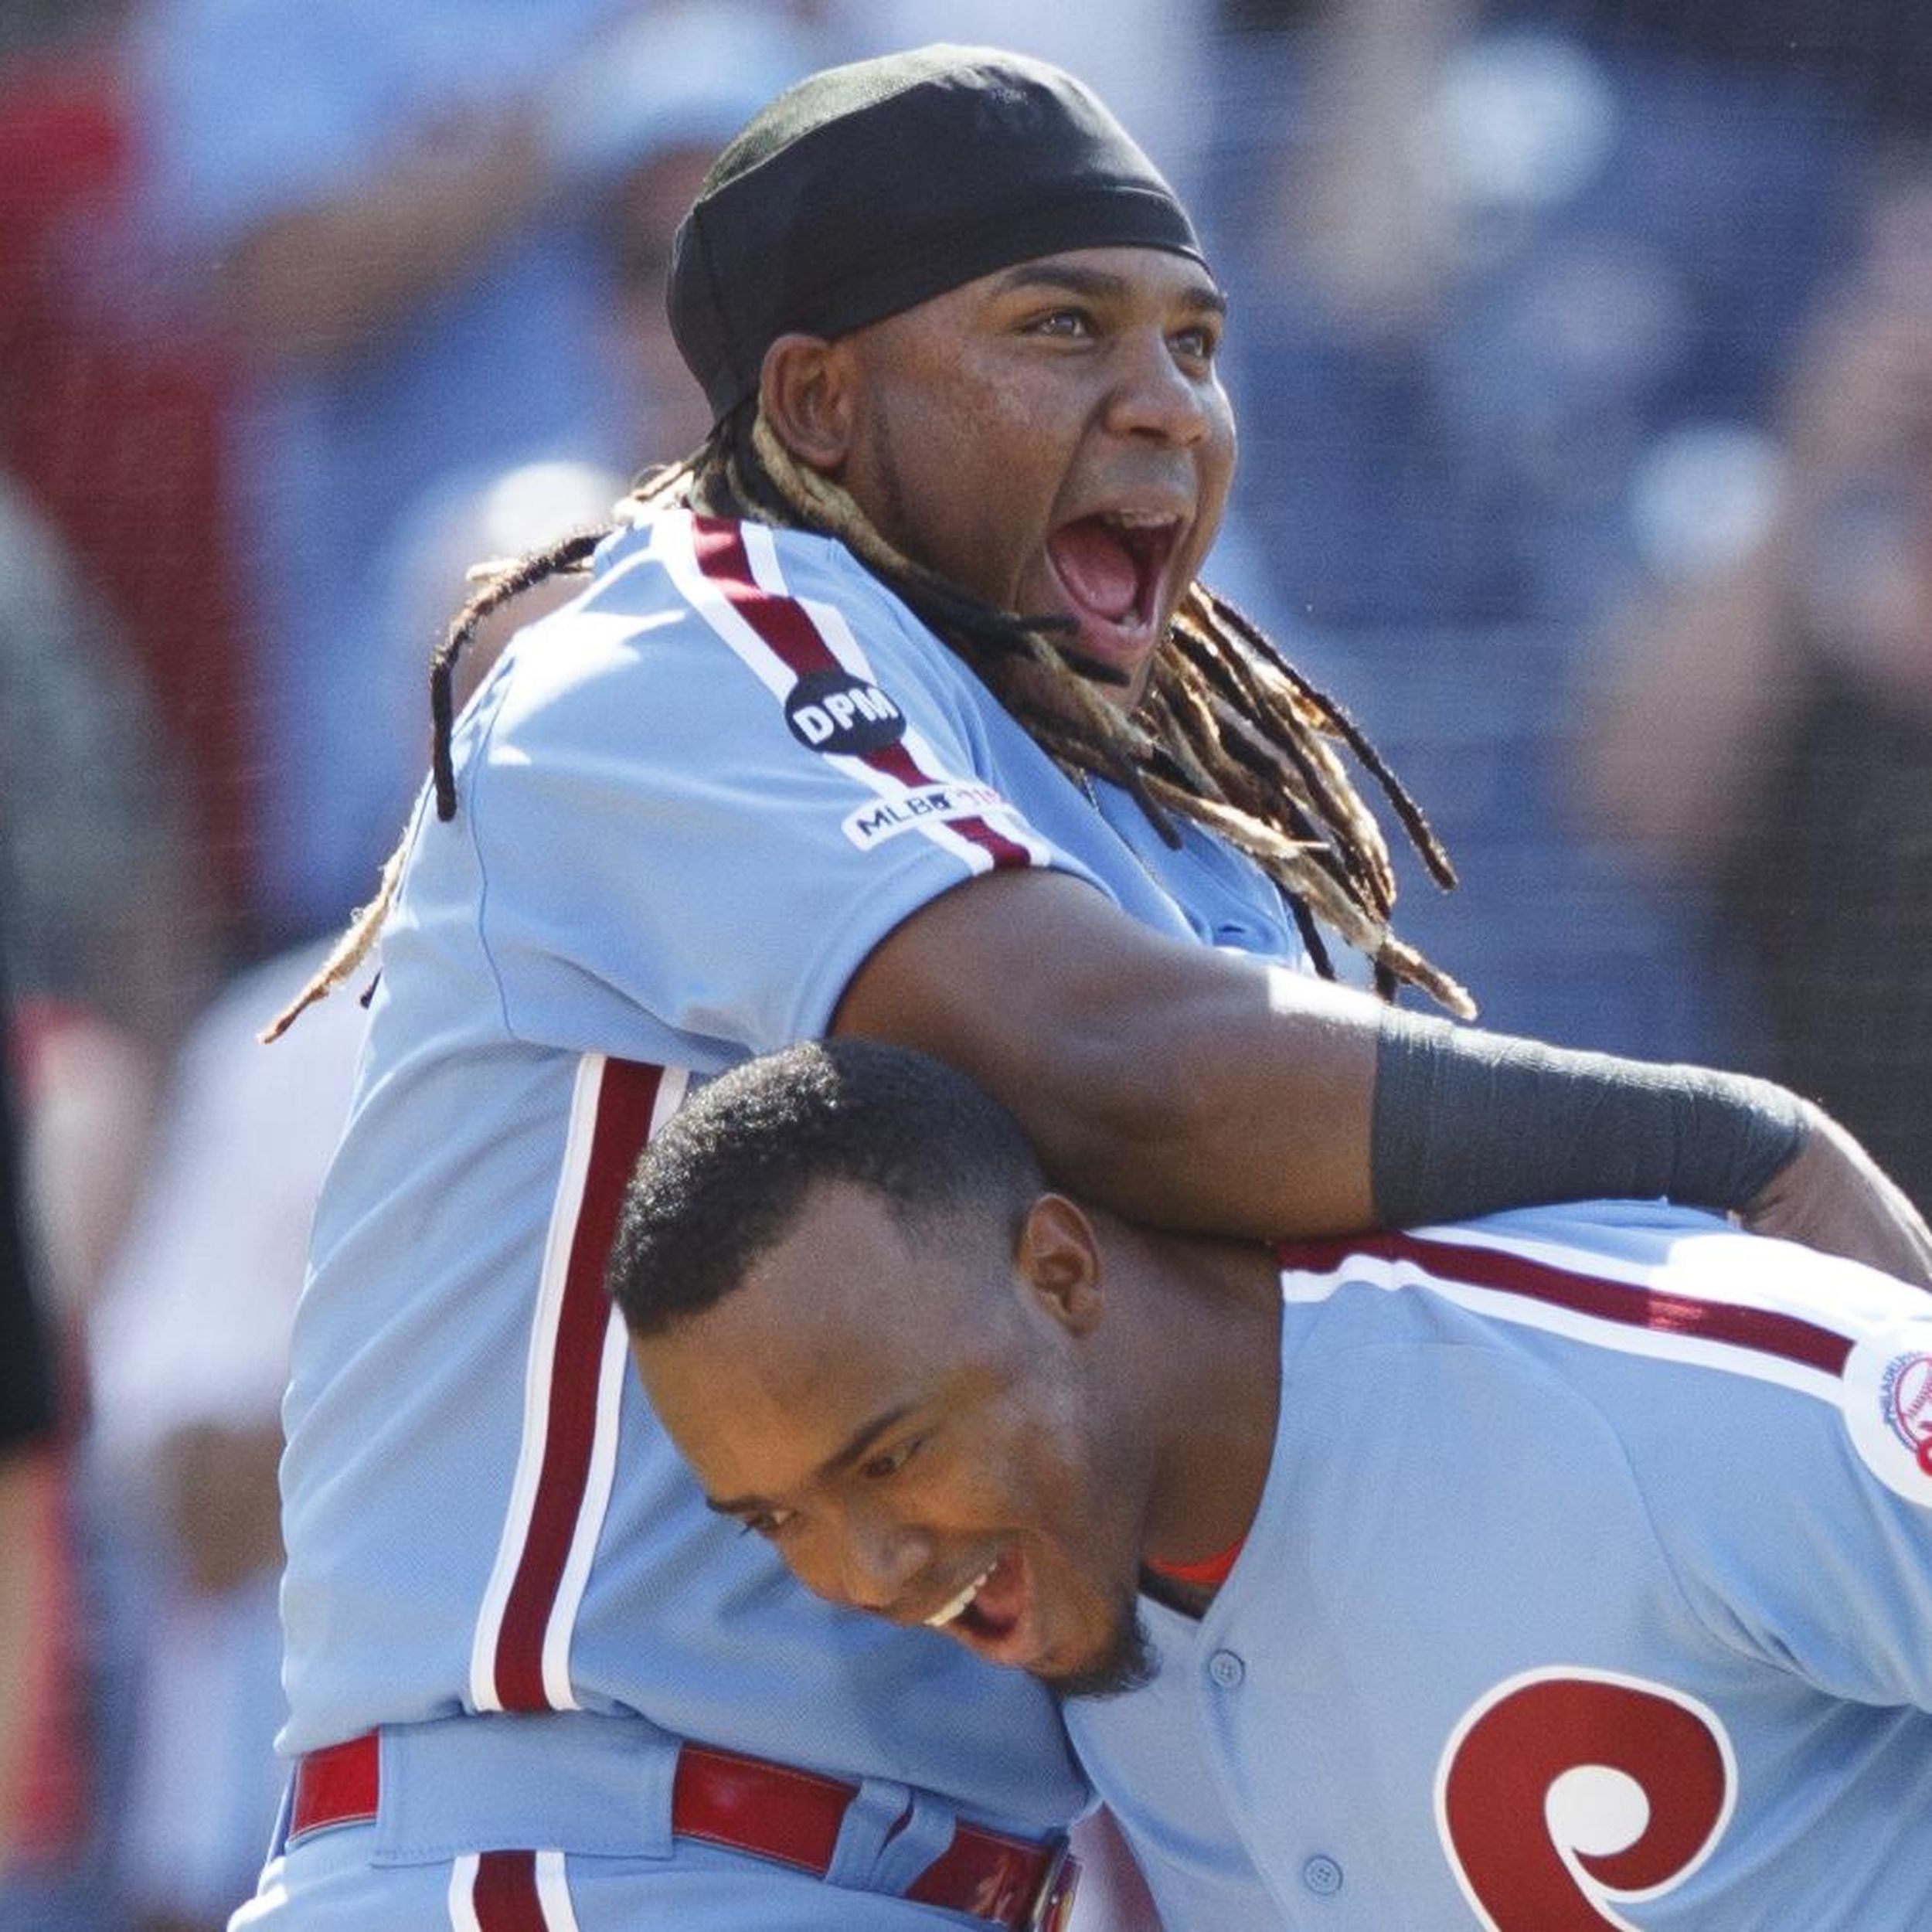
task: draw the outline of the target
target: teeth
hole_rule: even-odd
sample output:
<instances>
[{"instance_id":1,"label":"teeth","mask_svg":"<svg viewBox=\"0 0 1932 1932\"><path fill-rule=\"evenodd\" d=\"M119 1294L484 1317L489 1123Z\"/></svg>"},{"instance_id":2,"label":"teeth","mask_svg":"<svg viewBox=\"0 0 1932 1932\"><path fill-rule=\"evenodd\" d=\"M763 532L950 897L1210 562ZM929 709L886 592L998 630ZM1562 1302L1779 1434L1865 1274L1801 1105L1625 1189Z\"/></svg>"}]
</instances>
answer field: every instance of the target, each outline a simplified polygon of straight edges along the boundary
<instances>
[{"instance_id":1,"label":"teeth","mask_svg":"<svg viewBox=\"0 0 1932 1932\"><path fill-rule=\"evenodd\" d=\"M971 1604L979 1590L992 1573L995 1565L990 1565L960 1591L957 1595L925 1619L926 1624L936 1628L951 1621L963 1613Z\"/></svg>"},{"instance_id":2,"label":"teeth","mask_svg":"<svg viewBox=\"0 0 1932 1932\"><path fill-rule=\"evenodd\" d=\"M1102 520L1118 527L1127 529L1165 529L1172 526L1177 519L1166 513L1117 511L1104 513Z\"/></svg>"}]
</instances>

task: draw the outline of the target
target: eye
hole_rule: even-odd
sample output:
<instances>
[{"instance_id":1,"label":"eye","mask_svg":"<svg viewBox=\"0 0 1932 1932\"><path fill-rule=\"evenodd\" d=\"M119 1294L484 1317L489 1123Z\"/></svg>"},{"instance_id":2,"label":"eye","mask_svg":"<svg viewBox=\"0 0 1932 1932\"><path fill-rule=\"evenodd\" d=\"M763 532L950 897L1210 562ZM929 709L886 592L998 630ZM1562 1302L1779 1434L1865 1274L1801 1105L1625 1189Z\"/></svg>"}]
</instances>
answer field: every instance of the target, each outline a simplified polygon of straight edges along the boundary
<instances>
[{"instance_id":1,"label":"eye","mask_svg":"<svg viewBox=\"0 0 1932 1932\"><path fill-rule=\"evenodd\" d=\"M1070 340L1087 339L1096 333L1094 321L1088 311L1078 308L1067 307L1056 309L1034 318L1027 326L1027 332Z\"/></svg>"},{"instance_id":2,"label":"eye","mask_svg":"<svg viewBox=\"0 0 1932 1932\"><path fill-rule=\"evenodd\" d=\"M868 1459L859 1468L859 1475L867 1481L886 1481L900 1472L924 1445L924 1437L914 1437Z\"/></svg>"},{"instance_id":3,"label":"eye","mask_svg":"<svg viewBox=\"0 0 1932 1932\"><path fill-rule=\"evenodd\" d=\"M776 1539L794 1519L796 1512L790 1510L774 1509L753 1512L738 1519L741 1532L756 1534L768 1539Z\"/></svg>"},{"instance_id":4,"label":"eye","mask_svg":"<svg viewBox=\"0 0 1932 1932\"><path fill-rule=\"evenodd\" d=\"M1206 363L1213 362L1218 350L1220 338L1219 328L1211 323L1201 322L1179 331L1170 338L1175 353L1185 359Z\"/></svg>"}]
</instances>

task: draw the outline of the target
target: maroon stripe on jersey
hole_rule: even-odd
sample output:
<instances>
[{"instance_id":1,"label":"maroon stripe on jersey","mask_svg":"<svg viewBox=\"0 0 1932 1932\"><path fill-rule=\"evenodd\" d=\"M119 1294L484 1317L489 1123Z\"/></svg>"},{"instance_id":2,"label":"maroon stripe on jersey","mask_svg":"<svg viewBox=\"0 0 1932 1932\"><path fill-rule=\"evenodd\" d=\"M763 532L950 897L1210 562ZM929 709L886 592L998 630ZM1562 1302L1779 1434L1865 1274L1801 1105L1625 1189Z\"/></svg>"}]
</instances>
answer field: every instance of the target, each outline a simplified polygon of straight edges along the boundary
<instances>
[{"instance_id":1,"label":"maroon stripe on jersey","mask_svg":"<svg viewBox=\"0 0 1932 1932\"><path fill-rule=\"evenodd\" d=\"M1594 1277L1492 1248L1436 1242L1403 1233L1384 1233L1357 1239L1280 1243L1276 1253L1284 1270L1328 1274L1344 1269L1351 1254L1371 1254L1389 1261L1410 1262L1430 1274L1465 1285L1498 1290L1598 1320L1749 1349L1835 1375L1841 1374L1853 1344L1844 1336L1795 1317L1770 1310L1712 1301Z\"/></svg>"},{"instance_id":2,"label":"maroon stripe on jersey","mask_svg":"<svg viewBox=\"0 0 1932 1932\"><path fill-rule=\"evenodd\" d=\"M755 580L739 522L694 515L694 547L699 569L760 638L798 679L815 671L845 670L809 614L796 599L768 594ZM1032 861L1026 850L980 818L947 820L955 832L988 852L996 869L1028 866ZM924 770L902 741L857 757L872 768L911 788L940 781Z\"/></svg>"},{"instance_id":3,"label":"maroon stripe on jersey","mask_svg":"<svg viewBox=\"0 0 1932 1932\"><path fill-rule=\"evenodd\" d=\"M492 1851L480 1854L471 1899L480 1932L550 1932L538 1891L534 1852Z\"/></svg>"},{"instance_id":4,"label":"maroon stripe on jersey","mask_svg":"<svg viewBox=\"0 0 1932 1932\"><path fill-rule=\"evenodd\" d=\"M585 1495L594 1443L601 1364L611 1307L605 1287L606 1266L628 1175L648 1136L662 1069L611 1059L603 1067L587 1164L566 1270L549 1394L545 1444L530 1523L500 1624L495 1664L495 1686L505 1710L533 1711L550 1709L543 1668L544 1641Z\"/></svg>"}]
</instances>

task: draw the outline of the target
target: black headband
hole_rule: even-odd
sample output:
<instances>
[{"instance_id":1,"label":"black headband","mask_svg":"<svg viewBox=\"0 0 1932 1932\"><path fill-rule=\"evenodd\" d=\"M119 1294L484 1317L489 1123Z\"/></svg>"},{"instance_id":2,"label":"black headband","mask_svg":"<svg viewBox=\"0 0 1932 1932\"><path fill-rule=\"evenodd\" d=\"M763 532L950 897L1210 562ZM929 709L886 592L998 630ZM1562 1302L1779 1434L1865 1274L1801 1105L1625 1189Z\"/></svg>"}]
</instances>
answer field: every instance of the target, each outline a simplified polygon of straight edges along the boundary
<instances>
[{"instance_id":1,"label":"black headband","mask_svg":"<svg viewBox=\"0 0 1932 1932\"><path fill-rule=\"evenodd\" d=\"M1158 247L1206 264L1194 228L1172 189L1101 103L1081 84L1053 66L999 50L936 46L823 70L798 83L763 110L720 155L676 234L667 295L671 324L680 350L719 419L757 389L765 350L778 335L794 330L832 338L1006 266L1071 249L1120 246Z\"/></svg>"}]
</instances>

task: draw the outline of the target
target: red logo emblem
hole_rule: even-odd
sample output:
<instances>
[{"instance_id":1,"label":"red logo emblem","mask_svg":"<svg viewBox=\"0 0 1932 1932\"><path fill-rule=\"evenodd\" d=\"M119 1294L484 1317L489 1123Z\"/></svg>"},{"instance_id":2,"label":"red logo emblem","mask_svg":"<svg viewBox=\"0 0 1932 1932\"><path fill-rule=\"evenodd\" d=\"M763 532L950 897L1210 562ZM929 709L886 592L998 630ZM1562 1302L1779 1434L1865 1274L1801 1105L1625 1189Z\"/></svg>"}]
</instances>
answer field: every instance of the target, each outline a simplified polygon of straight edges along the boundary
<instances>
[{"instance_id":1,"label":"red logo emblem","mask_svg":"<svg viewBox=\"0 0 1932 1932\"><path fill-rule=\"evenodd\" d=\"M1896 1432L1915 1451L1920 1468L1932 1476L1932 1355L1920 1354L1901 1357L1889 1366L1886 1386L1888 1418Z\"/></svg>"},{"instance_id":2,"label":"red logo emblem","mask_svg":"<svg viewBox=\"0 0 1932 1932\"><path fill-rule=\"evenodd\" d=\"M1729 1738L1714 1711L1665 1684L1580 1668L1531 1671L1496 1685L1464 1715L1438 1765L1437 1829L1458 1881L1485 1932L1600 1932L1604 1927L1631 1929L1617 1903L1664 1896L1696 1872L1727 1827L1735 1798L1737 1773Z\"/></svg>"}]
</instances>

